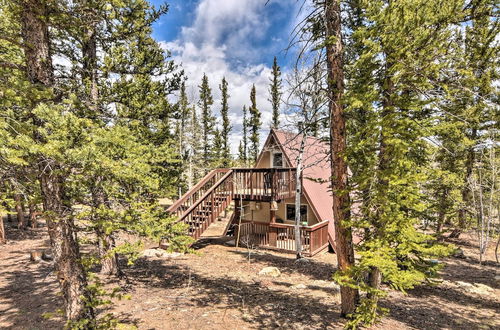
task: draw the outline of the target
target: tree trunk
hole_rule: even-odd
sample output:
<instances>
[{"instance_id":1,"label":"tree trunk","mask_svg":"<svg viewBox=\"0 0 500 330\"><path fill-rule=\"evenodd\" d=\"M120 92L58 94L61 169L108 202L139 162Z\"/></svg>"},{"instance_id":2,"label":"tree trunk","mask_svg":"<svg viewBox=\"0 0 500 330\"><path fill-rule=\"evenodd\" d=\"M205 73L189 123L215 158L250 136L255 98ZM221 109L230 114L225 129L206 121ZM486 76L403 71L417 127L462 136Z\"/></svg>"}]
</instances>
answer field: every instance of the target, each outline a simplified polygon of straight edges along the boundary
<instances>
[{"instance_id":1,"label":"tree trunk","mask_svg":"<svg viewBox=\"0 0 500 330\"><path fill-rule=\"evenodd\" d=\"M103 227L98 224L105 222L107 219L98 219L100 215L95 213L100 207L107 207L108 198L102 186L104 178L99 176L94 182L92 197L93 219L96 224L95 232L98 240L99 248L99 255L101 263L101 273L107 275L114 275L119 276L121 273L117 260L118 259L117 254L112 251L115 246L115 241L111 234L106 233Z\"/></svg>"},{"instance_id":2,"label":"tree trunk","mask_svg":"<svg viewBox=\"0 0 500 330\"><path fill-rule=\"evenodd\" d=\"M458 212L458 227L453 230L449 237L452 238L458 238L467 226L467 218L468 208L471 204L472 200L469 184L472 174L474 164L475 160L475 153L474 148L472 145L467 151L465 166L465 170L466 172L463 180L461 193L462 197L462 205ZM477 139L477 130L473 128L471 136L471 140L474 141Z\"/></svg>"},{"instance_id":3,"label":"tree trunk","mask_svg":"<svg viewBox=\"0 0 500 330\"><path fill-rule=\"evenodd\" d=\"M35 205L31 202L29 204L29 224L32 229L38 228L37 227L37 213Z\"/></svg>"},{"instance_id":4,"label":"tree trunk","mask_svg":"<svg viewBox=\"0 0 500 330\"><path fill-rule=\"evenodd\" d=\"M380 287L381 282L382 278L382 275L379 268L377 267L372 267L369 274L368 281L369 286L374 289L378 290ZM373 300L375 304L376 304L378 300L378 295L376 294L370 293L366 296L368 296L368 298Z\"/></svg>"},{"instance_id":5,"label":"tree trunk","mask_svg":"<svg viewBox=\"0 0 500 330\"><path fill-rule=\"evenodd\" d=\"M296 254L296 258L299 259L303 258L302 254L301 225L301 215L300 211L301 207L302 185L303 157L304 150L307 137L306 130L303 130L300 148L297 156L296 165L296 183L295 206L295 236Z\"/></svg>"},{"instance_id":6,"label":"tree trunk","mask_svg":"<svg viewBox=\"0 0 500 330\"><path fill-rule=\"evenodd\" d=\"M95 318L93 309L85 303L90 300L90 293L87 288L87 278L80 260L80 254L73 222L71 215L71 205L65 204L64 179L60 173L60 168L54 160L41 156L39 160L39 178L43 203L54 260L55 267L65 304L65 311L68 321L73 322L85 319L92 323ZM48 26L46 22L48 13L48 9L44 1L28 0L22 3L21 18L22 35L24 43L27 74L31 83L49 89L53 87L53 74L51 58ZM43 123L33 114L32 116L35 127L43 127ZM43 144L45 139L35 132L34 137L38 143ZM33 104L33 108L37 105Z\"/></svg>"},{"instance_id":7,"label":"tree trunk","mask_svg":"<svg viewBox=\"0 0 500 330\"><path fill-rule=\"evenodd\" d=\"M443 188L441 193L440 200L440 204L438 214L438 219L436 227L436 233L437 235L441 235L442 229L445 222L446 210L447 210L446 199L448 194L448 190L447 188Z\"/></svg>"},{"instance_id":8,"label":"tree trunk","mask_svg":"<svg viewBox=\"0 0 500 330\"><path fill-rule=\"evenodd\" d=\"M115 246L115 242L113 237L100 232L98 236L99 244L99 250L101 261L101 265L102 265L100 273L106 275L112 275L119 276L121 275L121 271L118 265L118 257L116 253L112 252L112 250Z\"/></svg>"},{"instance_id":9,"label":"tree trunk","mask_svg":"<svg viewBox=\"0 0 500 330\"><path fill-rule=\"evenodd\" d=\"M4 225L3 214L0 214L0 244L4 244L6 243L5 234L5 229Z\"/></svg>"},{"instance_id":10,"label":"tree trunk","mask_svg":"<svg viewBox=\"0 0 500 330\"><path fill-rule=\"evenodd\" d=\"M341 12L339 0L326 0L325 5L326 35L327 44L326 48L327 56L328 78L329 108L330 115L331 155L333 203L333 217L335 228L335 248L337 255L339 271L347 272L355 263L351 228L344 225L350 218L350 198L347 192L348 186L348 171L344 158L346 150L346 142L345 121L342 104L344 88L343 55L343 46L341 30ZM359 294L357 290L347 286L341 286L341 315L346 316L354 312L359 299Z\"/></svg>"},{"instance_id":11,"label":"tree trunk","mask_svg":"<svg viewBox=\"0 0 500 330\"><path fill-rule=\"evenodd\" d=\"M18 229L24 229L25 227L25 219L22 202L22 195L18 193L15 193L14 196L15 206L17 217L18 225Z\"/></svg>"}]
</instances>

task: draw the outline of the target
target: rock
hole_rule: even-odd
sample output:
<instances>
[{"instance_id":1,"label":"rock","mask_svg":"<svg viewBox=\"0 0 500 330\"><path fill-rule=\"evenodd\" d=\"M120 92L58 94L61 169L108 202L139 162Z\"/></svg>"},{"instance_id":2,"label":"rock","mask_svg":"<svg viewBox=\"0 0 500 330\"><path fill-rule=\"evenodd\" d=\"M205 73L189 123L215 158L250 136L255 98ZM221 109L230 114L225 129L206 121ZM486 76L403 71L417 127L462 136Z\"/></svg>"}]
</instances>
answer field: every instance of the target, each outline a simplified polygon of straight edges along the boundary
<instances>
[{"instance_id":1,"label":"rock","mask_svg":"<svg viewBox=\"0 0 500 330\"><path fill-rule=\"evenodd\" d=\"M291 287L294 289L305 289L307 288L306 285L305 285L301 283L293 286Z\"/></svg>"},{"instance_id":2,"label":"rock","mask_svg":"<svg viewBox=\"0 0 500 330\"><path fill-rule=\"evenodd\" d=\"M452 254L453 257L458 258L464 259L465 257L464 251L462 249L458 248L457 249L456 248Z\"/></svg>"},{"instance_id":3,"label":"rock","mask_svg":"<svg viewBox=\"0 0 500 330\"><path fill-rule=\"evenodd\" d=\"M183 255L182 253L176 252L172 252L170 253L166 252L161 256L163 257L172 258L176 258Z\"/></svg>"},{"instance_id":4,"label":"rock","mask_svg":"<svg viewBox=\"0 0 500 330\"><path fill-rule=\"evenodd\" d=\"M471 293L473 293L481 295L488 295L495 291L494 290L494 289L489 286L486 285L481 283L476 283L472 284L467 282L458 281L454 282L465 291Z\"/></svg>"},{"instance_id":5,"label":"rock","mask_svg":"<svg viewBox=\"0 0 500 330\"><path fill-rule=\"evenodd\" d=\"M279 277L281 274L280 270L276 267L266 267L262 269L261 269L258 274L262 276Z\"/></svg>"},{"instance_id":6,"label":"rock","mask_svg":"<svg viewBox=\"0 0 500 330\"><path fill-rule=\"evenodd\" d=\"M495 282L497 282L497 284L500 283L500 275L496 275L494 278Z\"/></svg>"},{"instance_id":7,"label":"rock","mask_svg":"<svg viewBox=\"0 0 500 330\"><path fill-rule=\"evenodd\" d=\"M494 289L487 285L479 283L476 283L471 291L471 292L476 293L482 295L488 295L493 292L494 292Z\"/></svg>"},{"instance_id":8,"label":"rock","mask_svg":"<svg viewBox=\"0 0 500 330\"><path fill-rule=\"evenodd\" d=\"M178 252L174 252L170 253L160 248L156 248L152 249L147 249L142 252L142 256L146 257L150 257L169 258L176 258L183 255L183 254Z\"/></svg>"},{"instance_id":9,"label":"rock","mask_svg":"<svg viewBox=\"0 0 500 330\"><path fill-rule=\"evenodd\" d=\"M142 252L142 256L149 257L159 257L164 256L162 255L167 253L164 250L160 249L147 249Z\"/></svg>"}]
</instances>

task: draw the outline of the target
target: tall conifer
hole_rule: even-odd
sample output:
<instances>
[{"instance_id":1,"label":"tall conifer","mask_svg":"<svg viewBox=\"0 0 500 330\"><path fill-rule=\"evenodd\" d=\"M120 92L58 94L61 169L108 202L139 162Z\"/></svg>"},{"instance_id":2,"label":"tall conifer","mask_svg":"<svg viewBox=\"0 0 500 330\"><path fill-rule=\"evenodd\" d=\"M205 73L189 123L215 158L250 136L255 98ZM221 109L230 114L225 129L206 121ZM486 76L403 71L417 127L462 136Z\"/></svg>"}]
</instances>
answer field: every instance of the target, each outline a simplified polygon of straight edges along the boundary
<instances>
[{"instance_id":1,"label":"tall conifer","mask_svg":"<svg viewBox=\"0 0 500 330\"><path fill-rule=\"evenodd\" d=\"M251 90L250 96L250 100L251 104L249 110L250 117L249 119L250 137L249 139L251 144L249 150L248 159L252 161L252 163L256 161L259 153L259 131L261 127L261 113L257 107L256 100L256 89L254 84Z\"/></svg>"},{"instance_id":2,"label":"tall conifer","mask_svg":"<svg viewBox=\"0 0 500 330\"><path fill-rule=\"evenodd\" d=\"M280 120L279 118L280 114L280 105L282 93L281 88L282 83L281 78L281 71L280 67L277 63L277 59L275 55L273 62L271 83L269 89L270 97L269 101L271 102L272 108L272 119L271 128L279 128Z\"/></svg>"},{"instance_id":3,"label":"tall conifer","mask_svg":"<svg viewBox=\"0 0 500 330\"><path fill-rule=\"evenodd\" d=\"M229 136L232 128L228 116L229 112L228 97L229 99L228 90L228 84L224 76L219 87L221 91L221 112L222 128L220 132L220 136L222 144L221 160L221 165L224 167L229 167L231 163L231 155L229 141Z\"/></svg>"},{"instance_id":4,"label":"tall conifer","mask_svg":"<svg viewBox=\"0 0 500 330\"><path fill-rule=\"evenodd\" d=\"M198 105L201 110L201 114L203 146L203 160L207 172L211 159L211 153L212 140L214 133L215 117L212 115L211 106L213 104L213 100L209 84L208 77L204 73L202 80L201 85L199 85L199 98Z\"/></svg>"}]
</instances>

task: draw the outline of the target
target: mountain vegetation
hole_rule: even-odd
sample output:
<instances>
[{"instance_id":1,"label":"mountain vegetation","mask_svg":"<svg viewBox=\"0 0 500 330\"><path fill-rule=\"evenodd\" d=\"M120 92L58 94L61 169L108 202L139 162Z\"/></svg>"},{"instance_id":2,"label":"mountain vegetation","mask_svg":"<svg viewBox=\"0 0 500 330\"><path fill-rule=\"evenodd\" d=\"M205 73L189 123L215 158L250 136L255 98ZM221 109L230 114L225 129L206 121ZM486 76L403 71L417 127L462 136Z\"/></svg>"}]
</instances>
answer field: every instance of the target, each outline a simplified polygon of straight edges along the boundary
<instances>
[{"instance_id":1,"label":"mountain vegetation","mask_svg":"<svg viewBox=\"0 0 500 330\"><path fill-rule=\"evenodd\" d=\"M481 265L491 242L496 242L497 255L500 246L499 141L499 37L498 3L492 0L303 0L302 13L305 17L291 33L290 48L297 49L294 68L280 67L275 55L270 72L267 104L260 101L254 83L242 108L234 109L231 76L203 76L201 81L191 81L170 54L153 36L153 28L169 8L167 4L156 7L146 0L79 0L75 1L3 0L0 7L0 245L8 241L3 221L16 215L18 230L36 229L38 215L46 222L55 273L63 302L66 327L77 329L117 328L117 319L104 311L117 299L126 298L120 290L103 284L103 277L121 281L127 268L135 263L148 241L172 251L192 252L191 230L159 201L173 203L205 178L217 168L254 167L262 146L263 128L291 130L303 136L301 153L309 136L329 144L330 183L333 211L336 269L333 278L340 290L340 313L347 328L371 327L391 311L381 303L394 290L405 293L425 283L440 285L437 279L444 264L439 260L457 252L451 242L474 230ZM295 200L297 229L301 221L301 190ZM198 86L195 94L188 91L191 84Z\"/></svg>"}]
</instances>

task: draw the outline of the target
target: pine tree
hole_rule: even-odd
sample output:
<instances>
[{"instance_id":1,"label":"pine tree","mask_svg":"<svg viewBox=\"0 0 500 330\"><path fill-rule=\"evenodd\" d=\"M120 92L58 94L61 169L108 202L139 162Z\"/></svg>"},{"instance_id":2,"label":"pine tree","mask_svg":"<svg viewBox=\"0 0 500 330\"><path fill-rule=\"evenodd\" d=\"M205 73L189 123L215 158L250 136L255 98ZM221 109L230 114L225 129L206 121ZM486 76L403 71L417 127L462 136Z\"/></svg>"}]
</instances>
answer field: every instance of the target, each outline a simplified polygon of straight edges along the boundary
<instances>
[{"instance_id":1,"label":"pine tree","mask_svg":"<svg viewBox=\"0 0 500 330\"><path fill-rule=\"evenodd\" d=\"M335 226L336 250L340 274L349 277L355 262L351 228L347 222L351 220L350 206L350 197L348 192L348 171L344 156L346 149L346 141L345 122L343 110L344 76L343 60L344 52L342 38L341 7L338 1L333 0L325 2L324 6L326 51L328 75L328 91L330 122L330 146L332 170L333 212L333 218ZM341 286L341 314L345 316L354 313L359 298L357 289L353 288L350 282Z\"/></svg>"},{"instance_id":2,"label":"pine tree","mask_svg":"<svg viewBox=\"0 0 500 330\"><path fill-rule=\"evenodd\" d=\"M457 150L458 154L464 157L464 172L460 174L462 179L461 190L461 204L458 211L458 226L449 236L458 238L462 230L470 225L473 212L473 201L472 190L469 185L472 179L477 156L478 147L483 143L484 133L495 120L495 101L497 97L494 90L494 81L498 79L497 59L498 43L494 36L498 35L500 30L496 21L495 14L496 6L494 1L473 1L463 15L466 19L464 25L466 26L462 49L456 53L456 60L459 64L453 88L451 101L454 106L447 109L455 117L453 121L457 122L457 118L464 118L466 122L461 125L463 138L462 142L463 150Z\"/></svg>"},{"instance_id":3,"label":"pine tree","mask_svg":"<svg viewBox=\"0 0 500 330\"><path fill-rule=\"evenodd\" d=\"M151 24L167 9L154 10L146 1L132 0L114 4L113 12L89 2L60 3L57 9L47 2L27 2L18 7L17 3L8 1L9 10L4 11L3 3L0 14L11 12L14 24L8 29L13 35L22 36L9 50L13 51L6 63L13 62L7 67L1 64L0 69L10 68L10 87L2 86L1 94L18 96L1 98L2 106L8 116L26 116L27 120L7 120L19 127L4 126L4 117L0 118L0 125L6 134L0 134L3 150L20 150L0 160L0 167L28 168L26 164L36 164L34 180L39 180L44 208L53 250L56 269L61 276L61 285L69 326L98 327L93 310L102 303L102 291L97 282L89 287L87 274L92 271L95 258L80 255L76 229L84 228L98 234L95 243L109 258L97 258L105 269L105 260L113 261L117 253L127 254L132 260L138 249L130 244L114 245L113 234L121 230L155 238L168 237L174 245L182 249L185 229L177 224L155 204L158 197L167 193L170 182L175 182L176 142L172 135L173 108L168 101L168 94L177 89L179 77L174 64L166 58L164 52L151 37ZM70 64L56 68L65 74L55 75L51 55L66 58ZM71 207L76 203L88 206L77 212ZM58 22L52 26L49 34L48 22ZM131 16L116 15L125 12ZM5 46L0 37L0 47ZM28 194L37 194L35 189Z\"/></svg>"},{"instance_id":4,"label":"pine tree","mask_svg":"<svg viewBox=\"0 0 500 330\"><path fill-rule=\"evenodd\" d=\"M214 131L214 137L213 144L211 152L213 160L212 163L212 167L215 168L224 167L223 163L224 143L221 130L220 131L218 127L216 127Z\"/></svg>"},{"instance_id":5,"label":"pine tree","mask_svg":"<svg viewBox=\"0 0 500 330\"><path fill-rule=\"evenodd\" d=\"M187 126L191 116L191 107L190 107L186 92L186 83L184 80L181 85L179 99L177 104L178 108L178 116L176 124L175 134L178 138L178 151L181 158L182 166L182 175L183 179L179 186L180 192L185 186L187 181L189 180L187 171L188 167L188 157L189 152L188 147L188 134L189 130Z\"/></svg>"},{"instance_id":6,"label":"pine tree","mask_svg":"<svg viewBox=\"0 0 500 330\"><path fill-rule=\"evenodd\" d=\"M231 152L229 142L229 136L232 128L228 116L229 112L228 99L229 98L227 88L228 90L228 85L224 76L219 87L221 91L221 110L222 128L220 132L220 137L222 141L222 152L220 156L221 158L221 165L226 168L230 166L232 160L231 157Z\"/></svg>"},{"instance_id":7,"label":"pine tree","mask_svg":"<svg viewBox=\"0 0 500 330\"><path fill-rule=\"evenodd\" d=\"M450 36L447 27L450 12L459 7L450 2L436 10L436 4L431 1L401 1L388 3L376 2L353 2L350 26L352 33L349 45L349 54L354 60L348 68L348 111L352 120L349 124L351 140L348 150L350 167L354 170L350 182L363 202L360 217L350 222L363 231L364 238L357 248L360 260L352 269L352 278L362 278L364 273L368 274L367 283L360 283L360 288L367 291L350 326L356 326L358 322L373 323L379 316L378 298L385 295L380 286L382 279L393 287L403 290L410 288L436 273L437 266L426 260L444 255L448 250L444 247L436 244L433 238L418 231L417 226L427 206L422 195L422 184L427 181L429 161L427 157L428 145L424 138L428 135L432 123L429 119L431 100L423 95L435 95L434 85L428 81L437 81L445 52L443 46Z\"/></svg>"},{"instance_id":8,"label":"pine tree","mask_svg":"<svg viewBox=\"0 0 500 330\"><path fill-rule=\"evenodd\" d=\"M239 159L243 166L248 166L248 126L247 111L246 106L243 106L243 111L242 132L242 138L240 142L239 149Z\"/></svg>"},{"instance_id":9,"label":"pine tree","mask_svg":"<svg viewBox=\"0 0 500 330\"><path fill-rule=\"evenodd\" d=\"M49 32L49 5L42 0L41 2L27 2L18 7L17 3L3 3L0 12L4 12L8 5L17 14L11 18L17 21L11 26L13 35L21 35L21 40L15 45L22 45L24 53L22 58L25 76L19 76L20 80L16 85L28 91L27 100L22 98L11 99L10 109L21 107L25 109L31 119L12 133L27 144L22 148L30 148L30 154L19 155L24 157L24 162L35 160L38 165L37 174L41 188L41 192L51 245L54 256L54 266L59 275L61 291L65 304L66 318L71 322L79 322L84 319L92 325L95 319L93 306L86 303L91 300L91 293L87 286L87 276L80 261L81 257L76 237L74 219L72 215L67 212L68 206L71 202L68 198L68 186L66 182L67 171L63 170L58 149L47 136L52 128L45 115L48 112L58 112L62 110L52 92L55 80L51 55L50 51L51 43ZM13 68L18 68L17 63L13 61Z\"/></svg>"},{"instance_id":10,"label":"pine tree","mask_svg":"<svg viewBox=\"0 0 500 330\"><path fill-rule=\"evenodd\" d=\"M282 93L281 88L282 83L281 78L281 70L277 63L277 59L275 55L273 62L271 84L269 88L270 97L269 101L271 102L272 108L272 121L271 128L275 128L275 129L279 128L280 120L279 121L280 109L280 105Z\"/></svg>"},{"instance_id":11,"label":"pine tree","mask_svg":"<svg viewBox=\"0 0 500 330\"><path fill-rule=\"evenodd\" d=\"M205 170L203 163L203 153L204 149L202 135L203 137L203 129L198 117L198 113L196 107L191 108L191 117L189 123L189 129L190 133L189 142L189 147L190 147L188 159L188 186L191 187L200 179L203 177Z\"/></svg>"},{"instance_id":12,"label":"pine tree","mask_svg":"<svg viewBox=\"0 0 500 330\"><path fill-rule=\"evenodd\" d=\"M248 159L254 162L256 161L259 153L259 131L261 127L261 114L257 107L256 100L256 92L255 85L253 85L250 95L251 107L250 105L249 112L250 116L248 124L250 129L251 134L249 139L251 144L249 150L248 155Z\"/></svg>"},{"instance_id":13,"label":"pine tree","mask_svg":"<svg viewBox=\"0 0 500 330\"><path fill-rule=\"evenodd\" d=\"M199 85L199 98L198 105L201 110L201 117L203 137L203 161L206 168L205 171L207 171L209 166L210 166L211 156L210 152L212 139L214 136L214 132L215 118L212 114L211 110L211 106L213 103L213 99L211 93L211 89L208 81L208 77L204 73L202 80L201 85Z\"/></svg>"}]
</instances>

